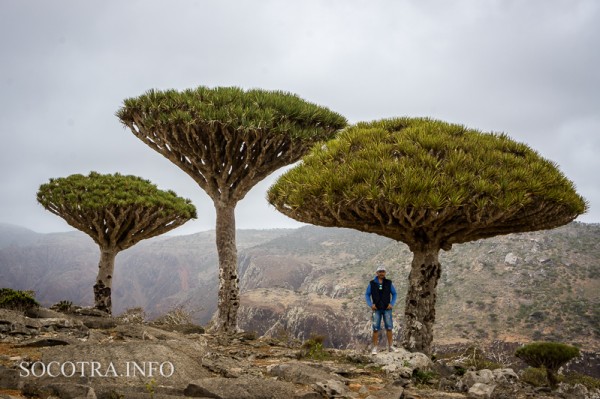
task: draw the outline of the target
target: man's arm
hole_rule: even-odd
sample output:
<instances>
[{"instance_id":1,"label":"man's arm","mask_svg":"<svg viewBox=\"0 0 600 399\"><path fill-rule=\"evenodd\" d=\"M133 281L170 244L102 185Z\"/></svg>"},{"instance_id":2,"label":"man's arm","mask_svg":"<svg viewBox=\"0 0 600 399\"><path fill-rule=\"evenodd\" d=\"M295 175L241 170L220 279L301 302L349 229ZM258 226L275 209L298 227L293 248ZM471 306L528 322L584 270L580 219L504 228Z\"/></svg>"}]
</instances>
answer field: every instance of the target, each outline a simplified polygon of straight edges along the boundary
<instances>
[{"instance_id":1,"label":"man's arm","mask_svg":"<svg viewBox=\"0 0 600 399\"><path fill-rule=\"evenodd\" d=\"M391 292L392 298L390 302L390 304L392 307L395 306L396 301L397 297L397 293L395 288L392 282L391 287Z\"/></svg>"},{"instance_id":2,"label":"man's arm","mask_svg":"<svg viewBox=\"0 0 600 399\"><path fill-rule=\"evenodd\" d=\"M371 284L369 283L366 290L365 295L365 299L368 306L369 307L371 308L373 304L372 302L371 295Z\"/></svg>"}]
</instances>

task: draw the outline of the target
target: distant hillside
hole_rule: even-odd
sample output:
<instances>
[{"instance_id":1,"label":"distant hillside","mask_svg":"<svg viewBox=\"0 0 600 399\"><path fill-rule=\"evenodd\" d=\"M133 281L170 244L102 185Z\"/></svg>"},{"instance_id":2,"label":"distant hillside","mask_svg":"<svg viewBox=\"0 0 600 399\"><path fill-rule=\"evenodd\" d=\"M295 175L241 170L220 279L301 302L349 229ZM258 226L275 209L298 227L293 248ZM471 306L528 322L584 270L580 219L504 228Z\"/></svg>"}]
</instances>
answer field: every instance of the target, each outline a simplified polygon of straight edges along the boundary
<instances>
[{"instance_id":1,"label":"distant hillside","mask_svg":"<svg viewBox=\"0 0 600 399\"><path fill-rule=\"evenodd\" d=\"M442 275L438 289L437 316L435 338L436 344L480 341L556 340L577 343L590 348L600 349L600 225L574 223L551 231L510 235L454 246L450 252L441 252ZM364 303L364 290L377 262L386 265L399 293L396 317L401 318L412 254L404 244L373 235L346 230L306 227L246 251L241 263L243 288L249 290L245 295L249 316L242 316L243 322L258 328L260 315L268 319L267 326L275 323L297 335L302 333L297 327L306 315L315 333L323 334L338 346L354 341L367 343L370 332L368 318L369 312ZM291 303L290 308L273 313L268 303L252 292L261 289L273 290L279 288L279 303ZM337 306L304 315L320 301L313 294L336 300ZM298 309L298 303L305 303L303 310Z\"/></svg>"},{"instance_id":2,"label":"distant hillside","mask_svg":"<svg viewBox=\"0 0 600 399\"><path fill-rule=\"evenodd\" d=\"M500 340L504 341L557 340L578 344L589 350L600 351L600 225L573 223L555 230L498 237L455 246L448 252L441 252L442 276L439 284L435 344ZM294 230L238 231L241 303L239 327L273 335L307 338L312 334L325 335L327 344L339 347L365 344L370 336L369 312L364 303L364 290L377 262L385 264L399 292L396 314L396 330L401 324L406 284L412 255L405 245L379 236L349 230L309 226ZM186 236L157 238L141 243L117 256L113 301L116 315L127 308L142 306L151 317L178 306L183 306L194 313L197 322L207 323L215 309L218 284L214 231ZM64 299L90 306L99 250L91 240L80 232L41 235L20 245L11 244L0 249L0 286L35 290L40 301L48 305Z\"/></svg>"},{"instance_id":3,"label":"distant hillside","mask_svg":"<svg viewBox=\"0 0 600 399\"><path fill-rule=\"evenodd\" d=\"M157 316L177 306L185 306L194 310L196 319L203 323L207 323L215 309L218 284L217 256L214 230L186 236L169 237L163 236L143 241L117 255L113 287L113 313L118 314L131 307L143 307L150 318ZM0 237L23 236L24 242L0 246L0 286L36 291L37 299L46 307L64 299L80 305L90 306L94 303L92 287L95 282L99 258L99 247L86 235L78 231L63 233L22 235L24 228L1 224ZM238 232L238 247L242 250L285 234L290 231L274 229L270 230L247 230Z\"/></svg>"}]
</instances>

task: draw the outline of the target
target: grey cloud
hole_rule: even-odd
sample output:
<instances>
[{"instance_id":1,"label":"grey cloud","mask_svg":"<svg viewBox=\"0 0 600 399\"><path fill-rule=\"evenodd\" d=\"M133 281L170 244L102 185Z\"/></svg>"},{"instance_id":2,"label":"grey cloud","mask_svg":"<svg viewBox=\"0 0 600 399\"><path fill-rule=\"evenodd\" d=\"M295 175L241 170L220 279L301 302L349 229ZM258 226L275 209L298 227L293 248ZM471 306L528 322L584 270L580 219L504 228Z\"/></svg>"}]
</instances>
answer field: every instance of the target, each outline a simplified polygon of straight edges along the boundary
<instances>
[{"instance_id":1,"label":"grey cloud","mask_svg":"<svg viewBox=\"0 0 600 399\"><path fill-rule=\"evenodd\" d=\"M0 17L0 138L0 184L3 188L0 221L20 224L38 231L71 229L35 203L36 188L49 178L95 170L105 173L119 172L139 175L195 201L200 219L177 230L181 233L214 228L214 212L206 194L182 171L144 145L120 125L114 114L125 98L139 95L151 88L185 88L200 85L230 85L287 90L346 115L352 122L403 115L435 117L489 131L502 131L538 150L541 154L557 162L591 204L591 211L581 221L600 222L600 195L596 170L600 170L598 133L600 101L600 53L596 50L600 29L600 4L594 0L562 1L388 1L370 2L351 0L287 2L275 1L123 1L83 2L75 0L1 1L3 11ZM264 199L266 189L281 170L253 190L237 207L237 227L264 228L299 225L276 212Z\"/></svg>"}]
</instances>

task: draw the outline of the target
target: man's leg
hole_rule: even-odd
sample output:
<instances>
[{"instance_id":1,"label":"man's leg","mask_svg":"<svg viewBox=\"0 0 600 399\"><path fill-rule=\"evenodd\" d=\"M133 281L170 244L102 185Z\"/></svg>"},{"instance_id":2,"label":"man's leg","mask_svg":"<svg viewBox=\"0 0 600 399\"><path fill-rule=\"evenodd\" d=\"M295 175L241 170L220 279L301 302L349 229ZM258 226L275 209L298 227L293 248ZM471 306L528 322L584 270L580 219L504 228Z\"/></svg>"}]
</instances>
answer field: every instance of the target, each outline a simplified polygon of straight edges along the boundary
<instances>
[{"instance_id":1,"label":"man's leg","mask_svg":"<svg viewBox=\"0 0 600 399\"><path fill-rule=\"evenodd\" d=\"M390 309L385 311L384 318L384 326L386 330L386 334L388 343L388 350L391 351L396 351L395 347L393 345L393 336L392 338L393 330L393 325L392 310Z\"/></svg>"},{"instance_id":2,"label":"man's leg","mask_svg":"<svg viewBox=\"0 0 600 399\"><path fill-rule=\"evenodd\" d=\"M391 347L393 342L392 331L393 330L386 330L387 339L388 343L388 347Z\"/></svg>"},{"instance_id":3,"label":"man's leg","mask_svg":"<svg viewBox=\"0 0 600 399\"><path fill-rule=\"evenodd\" d=\"M378 343L379 339L379 335L378 333L381 326L381 320L382 316L380 311L376 310L372 312L372 324L373 334L372 343L373 345L371 354L376 354L377 352Z\"/></svg>"}]
</instances>

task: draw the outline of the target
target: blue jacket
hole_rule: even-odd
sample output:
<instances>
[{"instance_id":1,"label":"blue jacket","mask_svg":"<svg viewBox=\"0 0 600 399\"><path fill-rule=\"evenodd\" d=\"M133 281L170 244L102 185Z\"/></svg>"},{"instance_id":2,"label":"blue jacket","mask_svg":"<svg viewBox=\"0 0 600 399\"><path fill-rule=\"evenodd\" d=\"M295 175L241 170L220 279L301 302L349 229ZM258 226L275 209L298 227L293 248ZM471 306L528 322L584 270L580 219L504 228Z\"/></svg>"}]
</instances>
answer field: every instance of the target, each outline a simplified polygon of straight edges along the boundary
<instances>
[{"instance_id":1,"label":"blue jacket","mask_svg":"<svg viewBox=\"0 0 600 399\"><path fill-rule=\"evenodd\" d=\"M369 307L372 307L373 303L371 293L371 282L370 282L367 287L365 294L365 298L366 302ZM390 304L392 307L396 305L395 304L397 297L397 292L392 282L391 285L391 296ZM372 280L378 284L379 284L377 275L376 277Z\"/></svg>"}]
</instances>

